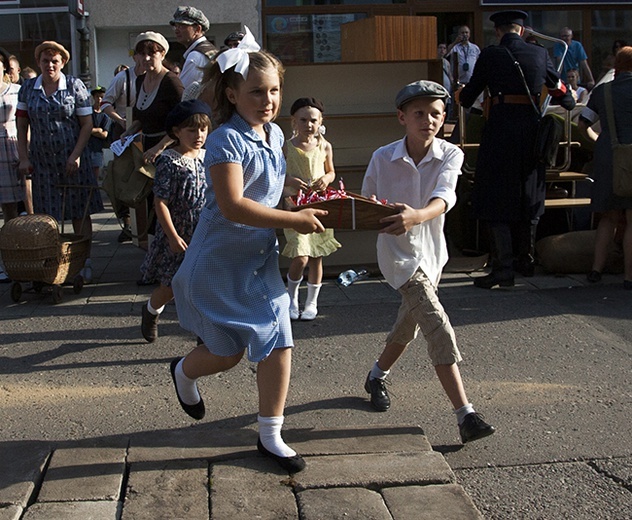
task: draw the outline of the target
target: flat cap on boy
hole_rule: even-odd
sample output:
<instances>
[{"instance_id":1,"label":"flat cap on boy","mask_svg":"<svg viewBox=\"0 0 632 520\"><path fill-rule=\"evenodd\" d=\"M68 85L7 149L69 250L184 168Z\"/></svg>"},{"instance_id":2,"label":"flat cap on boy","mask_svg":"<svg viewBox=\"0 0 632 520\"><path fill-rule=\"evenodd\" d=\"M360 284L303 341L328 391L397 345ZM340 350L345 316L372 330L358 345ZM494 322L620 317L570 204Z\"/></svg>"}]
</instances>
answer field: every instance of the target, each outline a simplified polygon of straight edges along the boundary
<instances>
[{"instance_id":1,"label":"flat cap on boy","mask_svg":"<svg viewBox=\"0 0 632 520\"><path fill-rule=\"evenodd\" d=\"M449 92L441 85L435 82L426 80L420 80L407 85L397 94L395 102L397 108L399 109L406 103L417 98L424 97L442 99L445 104L450 97Z\"/></svg>"},{"instance_id":2,"label":"flat cap on boy","mask_svg":"<svg viewBox=\"0 0 632 520\"><path fill-rule=\"evenodd\" d=\"M176 10L170 23L173 27L176 23L190 25L200 25L203 32L207 32L210 27L210 23L206 16L197 8L190 6L179 6Z\"/></svg>"}]
</instances>

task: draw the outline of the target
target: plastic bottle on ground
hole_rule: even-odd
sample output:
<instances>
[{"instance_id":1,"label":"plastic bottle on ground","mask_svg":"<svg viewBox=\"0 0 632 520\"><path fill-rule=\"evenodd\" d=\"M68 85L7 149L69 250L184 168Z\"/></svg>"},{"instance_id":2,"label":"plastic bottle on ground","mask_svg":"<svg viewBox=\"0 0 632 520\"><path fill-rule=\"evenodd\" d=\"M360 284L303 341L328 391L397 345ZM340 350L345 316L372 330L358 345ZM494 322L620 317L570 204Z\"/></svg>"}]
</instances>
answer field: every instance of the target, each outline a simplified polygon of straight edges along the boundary
<instances>
[{"instance_id":1,"label":"plastic bottle on ground","mask_svg":"<svg viewBox=\"0 0 632 520\"><path fill-rule=\"evenodd\" d=\"M346 287L350 285L359 280L363 279L368 278L368 272L366 269L362 269L357 272L353 270L348 270L341 273L338 277L337 281L340 286Z\"/></svg>"}]
</instances>

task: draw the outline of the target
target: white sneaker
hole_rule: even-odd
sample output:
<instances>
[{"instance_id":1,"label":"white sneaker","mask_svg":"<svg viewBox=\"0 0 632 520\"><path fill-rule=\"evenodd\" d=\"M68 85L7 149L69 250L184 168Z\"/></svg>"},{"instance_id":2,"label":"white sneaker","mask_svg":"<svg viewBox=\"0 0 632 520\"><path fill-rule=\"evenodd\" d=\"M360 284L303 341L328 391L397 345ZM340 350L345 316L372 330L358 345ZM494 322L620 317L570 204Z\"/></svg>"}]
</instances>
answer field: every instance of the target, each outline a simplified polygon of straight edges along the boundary
<instances>
[{"instance_id":1,"label":"white sneaker","mask_svg":"<svg viewBox=\"0 0 632 520\"><path fill-rule=\"evenodd\" d=\"M11 280L4 270L0 267L0 283L7 283L11 282Z\"/></svg>"},{"instance_id":2,"label":"white sneaker","mask_svg":"<svg viewBox=\"0 0 632 520\"><path fill-rule=\"evenodd\" d=\"M302 312L300 317L301 321L309 321L314 320L318 313L317 307L315 306L307 306Z\"/></svg>"}]
</instances>

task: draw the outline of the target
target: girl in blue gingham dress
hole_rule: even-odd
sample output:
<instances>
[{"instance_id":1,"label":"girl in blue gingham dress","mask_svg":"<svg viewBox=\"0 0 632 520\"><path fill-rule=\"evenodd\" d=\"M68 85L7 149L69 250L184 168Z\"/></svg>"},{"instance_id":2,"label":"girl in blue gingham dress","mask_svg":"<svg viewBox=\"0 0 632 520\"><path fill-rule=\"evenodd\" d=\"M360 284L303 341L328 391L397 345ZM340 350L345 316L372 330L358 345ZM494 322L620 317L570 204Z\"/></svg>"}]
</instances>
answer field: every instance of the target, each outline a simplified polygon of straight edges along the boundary
<instances>
[{"instance_id":1,"label":"girl in blue gingham dress","mask_svg":"<svg viewBox=\"0 0 632 520\"><path fill-rule=\"evenodd\" d=\"M186 356L172 360L171 371L180 405L192 418L201 419L205 414L204 403L197 390L196 378L225 371L237 365L246 351L250 361L257 362L257 380L260 397L258 450L291 472L300 471L306 464L281 438L285 401L289 385L293 341L289 312L289 298L278 267L278 247L275 228L289 227L301 232L324 231L316 216L326 212L315 210L292 212L275 209L281 198L284 183L285 165L282 150L284 138L280 128L272 122L280 107L282 67L276 58L259 48L249 32L240 45L219 55L211 71L211 80L215 86L215 104L212 114L222 126L209 135L205 163L210 175L207 202L183 262L172 283L181 326L197 335L202 343Z\"/></svg>"}]
</instances>

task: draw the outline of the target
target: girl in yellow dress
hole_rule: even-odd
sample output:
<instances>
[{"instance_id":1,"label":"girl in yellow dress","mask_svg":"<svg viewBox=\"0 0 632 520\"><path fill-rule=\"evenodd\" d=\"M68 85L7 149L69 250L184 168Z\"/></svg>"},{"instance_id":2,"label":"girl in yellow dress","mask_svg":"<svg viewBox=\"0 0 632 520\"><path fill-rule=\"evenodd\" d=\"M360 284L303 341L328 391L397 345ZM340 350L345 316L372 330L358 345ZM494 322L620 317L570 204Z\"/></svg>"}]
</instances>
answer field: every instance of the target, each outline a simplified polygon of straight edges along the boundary
<instances>
[{"instance_id":1,"label":"girl in yellow dress","mask_svg":"<svg viewBox=\"0 0 632 520\"><path fill-rule=\"evenodd\" d=\"M291 108L293 135L285 144L284 149L287 165L285 185L296 194L299 189L304 190L324 191L335 178L332 145L324 139L321 128L324 107L321 101L310 97L296 99ZM292 229L284 229L287 242L282 254L292 259L287 276L287 286L290 297L290 317L294 320L300 319L304 321L313 320L317 314L317 301L323 276L322 257L327 256L339 248L340 244L334 237L333 230L329 229L322 233L301 234ZM302 314L299 311L298 289L303 279L303 272L308 267L307 296Z\"/></svg>"}]
</instances>

